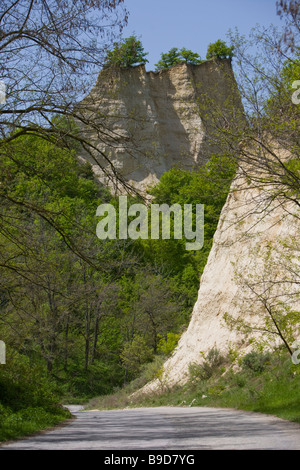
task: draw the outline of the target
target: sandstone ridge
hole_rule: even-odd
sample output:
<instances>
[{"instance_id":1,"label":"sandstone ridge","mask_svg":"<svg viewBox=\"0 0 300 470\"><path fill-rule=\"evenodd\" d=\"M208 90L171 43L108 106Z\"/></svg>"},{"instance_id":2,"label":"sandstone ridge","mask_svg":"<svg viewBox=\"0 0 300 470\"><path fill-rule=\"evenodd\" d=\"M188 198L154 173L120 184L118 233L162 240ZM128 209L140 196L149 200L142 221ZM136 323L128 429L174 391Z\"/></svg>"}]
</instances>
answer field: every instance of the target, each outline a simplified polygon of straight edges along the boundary
<instances>
[{"instance_id":1,"label":"sandstone ridge","mask_svg":"<svg viewBox=\"0 0 300 470\"><path fill-rule=\"evenodd\" d=\"M300 268L299 249L299 228L300 210L298 206L288 201L280 204L275 200L271 203L265 196L265 191L252 187L244 176L240 172L233 182L226 202L222 210L210 253L201 279L197 298L188 327L181 337L177 348L164 365L164 374L161 380L147 385L142 391L160 390L164 382L169 386L185 383L189 377L189 365L193 363L200 364L211 349L217 349L222 355L227 355L230 350L235 351L241 357L254 348L256 344L266 344L270 350L282 343L273 324L266 329L265 319L270 317L264 305L273 309L273 313L286 310L300 311L300 304L297 272ZM225 321L228 314L235 320L243 320L254 328L246 335ZM300 331L294 332L296 338Z\"/></svg>"},{"instance_id":2,"label":"sandstone ridge","mask_svg":"<svg viewBox=\"0 0 300 470\"><path fill-rule=\"evenodd\" d=\"M209 123L206 116L207 97L213 98L215 103L224 108L229 96L235 96L236 105L240 107L240 102L230 60L215 61L211 60L198 65L178 64L170 69L158 72L147 72L144 65L125 69L103 69L99 74L96 84L89 94L80 104L81 112L95 123L94 129L99 125L104 131L100 134L95 130L82 129L100 152L93 155L82 154L82 157L90 161L98 178L105 183L118 188L122 193L122 188L115 177L115 171L127 182L143 192L150 184L157 183L163 173L175 167L190 169L207 161L213 149L209 141ZM112 172L109 161L113 164Z\"/></svg>"}]
</instances>

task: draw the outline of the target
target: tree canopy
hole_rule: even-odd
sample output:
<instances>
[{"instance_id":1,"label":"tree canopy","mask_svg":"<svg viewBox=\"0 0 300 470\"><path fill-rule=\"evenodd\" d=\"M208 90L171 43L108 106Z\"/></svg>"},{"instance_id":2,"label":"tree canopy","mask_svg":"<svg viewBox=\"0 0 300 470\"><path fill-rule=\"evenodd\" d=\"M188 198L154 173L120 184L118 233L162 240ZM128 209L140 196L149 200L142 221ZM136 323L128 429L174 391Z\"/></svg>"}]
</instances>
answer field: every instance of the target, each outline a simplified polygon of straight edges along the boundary
<instances>
[{"instance_id":1,"label":"tree canopy","mask_svg":"<svg viewBox=\"0 0 300 470\"><path fill-rule=\"evenodd\" d=\"M234 54L234 49L231 45L231 47L227 46L225 42L219 39L215 43L211 43L209 44L206 56L207 59L211 59L215 58L222 59L232 59L232 58Z\"/></svg>"},{"instance_id":2,"label":"tree canopy","mask_svg":"<svg viewBox=\"0 0 300 470\"><path fill-rule=\"evenodd\" d=\"M108 52L105 62L105 66L118 66L122 68L126 68L131 67L135 65L142 65L147 63L149 61L145 58L148 54L144 49L142 43L135 35L133 35L119 43L115 42L112 50Z\"/></svg>"},{"instance_id":3,"label":"tree canopy","mask_svg":"<svg viewBox=\"0 0 300 470\"><path fill-rule=\"evenodd\" d=\"M189 64L196 65L200 64L202 62L199 54L193 52L185 48L179 49L175 47L170 50L169 52L161 54L161 58L157 64L155 64L156 67L155 71L165 70L175 65L180 63L185 62Z\"/></svg>"}]
</instances>

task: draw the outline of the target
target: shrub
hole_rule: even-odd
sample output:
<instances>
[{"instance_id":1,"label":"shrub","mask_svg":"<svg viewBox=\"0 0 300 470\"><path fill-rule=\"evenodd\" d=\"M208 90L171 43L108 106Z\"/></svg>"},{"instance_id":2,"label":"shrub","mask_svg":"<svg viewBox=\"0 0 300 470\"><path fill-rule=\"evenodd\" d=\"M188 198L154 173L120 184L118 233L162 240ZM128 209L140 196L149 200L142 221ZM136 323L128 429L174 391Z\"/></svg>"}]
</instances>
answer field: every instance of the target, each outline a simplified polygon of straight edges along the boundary
<instances>
[{"instance_id":1,"label":"shrub","mask_svg":"<svg viewBox=\"0 0 300 470\"><path fill-rule=\"evenodd\" d=\"M242 359L242 367L246 369L249 369L255 372L259 373L263 372L266 367L270 362L270 356L269 352L264 354L253 351L249 353Z\"/></svg>"},{"instance_id":2,"label":"shrub","mask_svg":"<svg viewBox=\"0 0 300 470\"><path fill-rule=\"evenodd\" d=\"M180 63L185 62L189 64L196 65L200 64L202 61L198 54L184 48L180 50L177 48L173 48L167 53L162 53L161 58L157 64L155 64L156 68L155 71L158 71L168 69L175 65Z\"/></svg>"},{"instance_id":3,"label":"shrub","mask_svg":"<svg viewBox=\"0 0 300 470\"><path fill-rule=\"evenodd\" d=\"M177 346L180 335L170 332L171 333L167 333L166 338L162 337L162 335L158 335L159 341L157 348L157 352L164 354L165 356L169 356L174 350Z\"/></svg>"},{"instance_id":4,"label":"shrub","mask_svg":"<svg viewBox=\"0 0 300 470\"><path fill-rule=\"evenodd\" d=\"M192 363L189 367L189 371L190 377L192 381L207 380L211 377L219 366L223 363L224 359L220 352L215 348L211 348L207 354L203 363L199 364Z\"/></svg>"}]
</instances>

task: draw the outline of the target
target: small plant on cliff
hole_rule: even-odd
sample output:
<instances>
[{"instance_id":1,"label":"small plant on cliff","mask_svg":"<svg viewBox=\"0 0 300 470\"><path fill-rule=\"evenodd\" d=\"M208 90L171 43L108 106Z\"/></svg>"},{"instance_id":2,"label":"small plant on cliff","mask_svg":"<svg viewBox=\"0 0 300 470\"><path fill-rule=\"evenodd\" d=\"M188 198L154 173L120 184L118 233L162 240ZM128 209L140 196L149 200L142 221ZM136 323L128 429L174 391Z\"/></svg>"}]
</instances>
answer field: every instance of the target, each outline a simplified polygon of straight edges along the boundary
<instances>
[{"instance_id":1,"label":"small plant on cliff","mask_svg":"<svg viewBox=\"0 0 300 470\"><path fill-rule=\"evenodd\" d=\"M139 41L135 35L123 40L121 43L113 43L114 48L108 52L105 63L105 66L118 66L122 68L126 68L131 67L135 65L140 65L145 64L149 61L145 57L149 54L145 52L143 46L140 40Z\"/></svg>"},{"instance_id":2,"label":"small plant on cliff","mask_svg":"<svg viewBox=\"0 0 300 470\"><path fill-rule=\"evenodd\" d=\"M180 50L177 48L173 48L167 53L162 53L161 58L157 64L155 64L156 68L155 71L159 71L162 70L167 69L177 64L184 62L194 65L198 65L202 62L200 57L198 54L184 48Z\"/></svg>"},{"instance_id":3,"label":"small plant on cliff","mask_svg":"<svg viewBox=\"0 0 300 470\"><path fill-rule=\"evenodd\" d=\"M231 47L227 46L225 42L219 39L214 43L209 44L206 57L208 60L211 59L215 58L222 59L232 59L233 55L233 47Z\"/></svg>"}]
</instances>

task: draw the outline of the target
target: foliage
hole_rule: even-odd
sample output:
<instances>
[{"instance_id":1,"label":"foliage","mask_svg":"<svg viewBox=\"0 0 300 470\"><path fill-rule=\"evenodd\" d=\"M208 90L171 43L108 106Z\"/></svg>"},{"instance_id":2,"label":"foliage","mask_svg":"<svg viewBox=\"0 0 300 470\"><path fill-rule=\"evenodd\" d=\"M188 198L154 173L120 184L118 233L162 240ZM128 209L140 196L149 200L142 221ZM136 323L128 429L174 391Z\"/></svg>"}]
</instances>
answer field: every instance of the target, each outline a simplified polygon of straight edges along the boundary
<instances>
[{"instance_id":1,"label":"foliage","mask_svg":"<svg viewBox=\"0 0 300 470\"><path fill-rule=\"evenodd\" d=\"M186 282L191 285L192 279L196 290L197 288L199 276L203 270L209 253L221 210L226 200L230 186L235 174L235 165L230 158L224 158L220 155L211 155L210 161L205 165L191 172L178 169L175 168L163 174L159 183L149 191L155 197L153 202L160 204L165 203L171 205L177 203L182 204L192 204L195 211L195 204L204 204L205 215L204 236L204 246L201 250L187 253L184 247L185 240L172 240L172 246L168 240L165 241L168 248L168 252L165 248L162 239L156 245L153 240L143 242L144 247L151 246L150 258L166 262L169 269L175 269L180 267L182 284L186 286ZM170 250L169 245L173 247L178 246L176 259ZM172 255L171 260L166 258Z\"/></svg>"},{"instance_id":2,"label":"foliage","mask_svg":"<svg viewBox=\"0 0 300 470\"><path fill-rule=\"evenodd\" d=\"M6 195L2 208L2 230L0 238L1 274L0 290L1 300L0 321L1 337L9 350L30 361L33 367L42 367L48 377L65 397L76 398L90 397L94 394L105 394L136 376L156 353L167 355L172 351L184 326L188 321L198 291L199 273L203 268L211 243L209 239L205 254L187 253L182 240L167 240L126 242L115 240L100 241L95 234L97 205L102 202L118 203L107 190L94 180L90 165L77 162L76 148L60 146L58 141L50 142L33 135L26 135L3 146L0 176L2 193ZM219 185L222 163L211 163L203 172L203 179L199 181L199 175L173 171L165 175L158 187L153 189L157 201L202 202L210 201L213 223L207 234L212 235L226 191L222 197L209 184L205 187L205 174L210 176L213 184ZM57 118L61 127L72 126L70 122ZM206 192L214 192L216 199L214 204ZM6 375L7 387L11 390L10 372Z\"/></svg>"},{"instance_id":3,"label":"foliage","mask_svg":"<svg viewBox=\"0 0 300 470\"><path fill-rule=\"evenodd\" d=\"M127 22L127 11L124 7L124 0L84 0L80 1L66 0L59 2L55 0L44 0L40 2L24 0L20 1L2 0L1 5L0 27L1 75L6 87L6 98L0 109L0 152L6 152L5 145L10 142L22 140L25 135L34 135L69 150L71 144L81 151L87 152L93 159L98 151L87 136L92 127L99 135L107 136L107 125L101 120L96 123L93 115L87 115L85 105L81 105L81 101L95 83L99 70L103 65L107 49L117 38ZM61 119L72 122L76 121L77 126L61 126ZM85 136L78 132L78 125L85 126L87 132ZM9 193L0 190L1 197L9 198ZM44 215L43 208L37 205L34 209ZM27 203L24 196L23 204ZM58 119L52 118L58 115Z\"/></svg>"},{"instance_id":4,"label":"foliage","mask_svg":"<svg viewBox=\"0 0 300 470\"><path fill-rule=\"evenodd\" d=\"M198 54L184 48L180 49L176 48L172 48L169 52L161 54L161 58L156 65L155 71L158 71L168 69L173 66L180 63L185 62L192 65L197 65L202 62L200 57Z\"/></svg>"},{"instance_id":5,"label":"foliage","mask_svg":"<svg viewBox=\"0 0 300 470\"><path fill-rule=\"evenodd\" d=\"M168 356L173 352L177 345L179 340L180 335L171 332L167 332L166 338L161 335L158 335L159 341L157 348L158 352L163 354L166 356Z\"/></svg>"},{"instance_id":6,"label":"foliage","mask_svg":"<svg viewBox=\"0 0 300 470\"><path fill-rule=\"evenodd\" d=\"M205 244L201 251L187 252L184 246L185 240L100 241L95 235L95 213L99 203L110 202L117 206L117 201L105 188L95 181L90 165L79 163L76 157L80 143L78 127L71 118L59 115L46 120L47 126L32 127L32 119L14 121L1 142L0 192L1 204L0 258L1 264L0 297L0 323L1 335L13 360L13 366L0 369L0 411L6 431L9 427L15 431L31 417L41 426L67 416L57 405L62 396L88 399L96 394L104 395L130 381L154 377L161 379L161 358L171 354L189 318L198 292L199 278L205 266L221 211L240 162L237 156L247 159L240 142L248 138L253 141L268 131L295 152L295 158L287 162L266 160L264 168L271 172L269 180L260 171L258 179L248 179L261 188L271 181L279 191L271 194L271 198L285 198L297 204L299 191L298 120L296 108L291 109L286 94L282 100L282 84L295 78L299 64L297 60L283 61L279 85L273 75L269 83L269 97L263 100L263 112L259 111L256 92L250 97L257 112L242 129L234 123L233 130L223 118L213 120L221 129L214 142L219 146L206 165L190 172L177 169L164 173L160 181L150 192L156 204L205 204ZM221 372L223 359L217 350L211 350L204 359L203 364L190 365L197 393L192 399L203 405L198 394L208 394L212 400L218 400L230 393L225 381L216 382L216 374ZM116 46L106 57L106 64L127 67L147 61L141 42L134 35ZM243 374L233 379L234 387L242 390L254 371L262 377L269 372L269 363L256 355L245 357ZM281 303L276 310L275 322L290 342L291 329L298 324L299 314ZM199 63L200 57L189 50L172 48L157 65L161 70L180 62ZM233 48L220 41L209 46L208 57L232 58ZM277 263L283 263L289 272L295 274L292 257L283 249ZM262 287L265 295L272 289L262 278L248 280L248 286ZM50 92L48 106L39 108L36 116L45 117L48 111L53 111ZM258 396L253 383L247 393L251 400ZM258 291L259 302L268 300ZM262 165L263 158L253 162ZM269 321L265 326L273 326Z\"/></svg>"},{"instance_id":7,"label":"foliage","mask_svg":"<svg viewBox=\"0 0 300 470\"><path fill-rule=\"evenodd\" d=\"M58 403L61 398L57 385L53 379L48 376L46 371L42 364L32 364L26 356L15 352L13 355L9 354L7 358L6 367L1 366L0 373L0 441L11 439L26 435L47 427L53 426L70 417L69 412L58 405Z\"/></svg>"},{"instance_id":8,"label":"foliage","mask_svg":"<svg viewBox=\"0 0 300 470\"><path fill-rule=\"evenodd\" d=\"M261 373L266 367L266 365L270 363L271 355L270 353L261 353L254 351L252 351L242 358L242 366L246 368L251 369L252 371Z\"/></svg>"},{"instance_id":9,"label":"foliage","mask_svg":"<svg viewBox=\"0 0 300 470\"><path fill-rule=\"evenodd\" d=\"M138 64L141 65L145 64L149 61L145 57L149 54L144 52L143 46L140 40L138 40L136 36L132 36L119 43L113 43L114 48L108 52L105 62L105 67L117 66L123 68L128 68Z\"/></svg>"},{"instance_id":10,"label":"foliage","mask_svg":"<svg viewBox=\"0 0 300 470\"><path fill-rule=\"evenodd\" d=\"M207 380L213 376L217 372L219 367L225 361L218 349L212 347L205 356L201 364L191 363L189 366L189 371L190 377L193 382L198 381Z\"/></svg>"},{"instance_id":11,"label":"foliage","mask_svg":"<svg viewBox=\"0 0 300 470\"><path fill-rule=\"evenodd\" d=\"M287 60L284 65L282 71L282 76L284 84L290 87L291 87L291 85L294 81L299 80L300 72L300 48L297 48L297 50L295 53L293 58Z\"/></svg>"},{"instance_id":12,"label":"foliage","mask_svg":"<svg viewBox=\"0 0 300 470\"><path fill-rule=\"evenodd\" d=\"M219 39L214 43L210 43L207 50L206 58L209 59L217 58L218 59L232 59L234 55L234 47L232 46L227 46L225 42Z\"/></svg>"},{"instance_id":13,"label":"foliage","mask_svg":"<svg viewBox=\"0 0 300 470\"><path fill-rule=\"evenodd\" d=\"M135 336L131 343L125 344L123 350L121 354L121 359L125 367L129 372L135 376L139 373L143 365L148 362L152 359L152 349L148 347L146 342L143 338L139 336Z\"/></svg>"}]
</instances>

